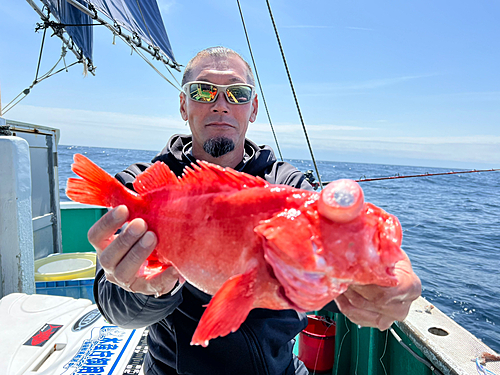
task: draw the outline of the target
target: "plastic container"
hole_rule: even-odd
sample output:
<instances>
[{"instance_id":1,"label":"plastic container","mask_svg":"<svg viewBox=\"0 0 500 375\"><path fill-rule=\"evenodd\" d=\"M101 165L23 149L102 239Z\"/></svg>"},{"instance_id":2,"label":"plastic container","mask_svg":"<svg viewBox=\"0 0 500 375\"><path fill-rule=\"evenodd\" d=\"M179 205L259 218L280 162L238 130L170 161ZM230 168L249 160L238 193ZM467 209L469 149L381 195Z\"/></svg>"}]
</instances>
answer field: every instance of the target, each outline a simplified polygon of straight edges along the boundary
<instances>
[{"instance_id":1,"label":"plastic container","mask_svg":"<svg viewBox=\"0 0 500 375\"><path fill-rule=\"evenodd\" d=\"M55 281L39 281L35 283L37 294L64 296L76 298L85 298L95 303L93 292L93 288L94 278L88 278L86 279Z\"/></svg>"},{"instance_id":2,"label":"plastic container","mask_svg":"<svg viewBox=\"0 0 500 375\"><path fill-rule=\"evenodd\" d=\"M97 374L104 375L139 374L147 348L147 332L144 328L134 329L123 329L113 325L103 318L96 307L89 300L46 295L11 293L0 300L0 331L2 335L0 341L0 374L5 375L56 375Z\"/></svg>"},{"instance_id":3,"label":"plastic container","mask_svg":"<svg viewBox=\"0 0 500 375\"><path fill-rule=\"evenodd\" d=\"M335 323L330 318L321 316L312 315L308 315L308 325L299 335L299 359L304 362L305 366L311 371L320 372L325 372L333 369L335 353L335 340L336 328Z\"/></svg>"},{"instance_id":4,"label":"plastic container","mask_svg":"<svg viewBox=\"0 0 500 375\"><path fill-rule=\"evenodd\" d=\"M35 281L54 281L69 280L83 278L92 278L95 276L96 258L96 254L88 252L82 252L78 253L72 253L52 254L44 258L35 261Z\"/></svg>"}]
</instances>

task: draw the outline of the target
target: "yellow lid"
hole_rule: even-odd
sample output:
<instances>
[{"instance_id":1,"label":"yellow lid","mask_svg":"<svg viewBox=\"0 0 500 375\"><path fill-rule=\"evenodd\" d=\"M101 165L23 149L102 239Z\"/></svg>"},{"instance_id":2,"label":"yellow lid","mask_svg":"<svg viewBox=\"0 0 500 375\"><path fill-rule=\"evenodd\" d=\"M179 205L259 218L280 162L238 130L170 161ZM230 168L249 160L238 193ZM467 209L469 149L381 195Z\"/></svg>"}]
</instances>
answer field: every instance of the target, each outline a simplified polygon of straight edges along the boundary
<instances>
[{"instance_id":1,"label":"yellow lid","mask_svg":"<svg viewBox=\"0 0 500 375\"><path fill-rule=\"evenodd\" d=\"M82 252L78 253L70 253L52 254L44 258L35 261L35 281L53 281L68 280L80 278L92 278L95 276L96 258L96 254L89 252Z\"/></svg>"}]
</instances>

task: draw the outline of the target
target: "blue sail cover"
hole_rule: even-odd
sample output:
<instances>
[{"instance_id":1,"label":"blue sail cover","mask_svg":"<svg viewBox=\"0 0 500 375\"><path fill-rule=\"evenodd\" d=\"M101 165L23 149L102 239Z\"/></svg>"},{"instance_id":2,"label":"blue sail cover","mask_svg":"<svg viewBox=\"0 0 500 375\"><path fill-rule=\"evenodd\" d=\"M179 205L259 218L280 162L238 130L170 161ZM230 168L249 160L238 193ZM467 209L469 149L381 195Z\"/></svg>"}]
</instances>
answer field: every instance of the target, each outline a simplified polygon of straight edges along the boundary
<instances>
[{"instance_id":1,"label":"blue sail cover","mask_svg":"<svg viewBox=\"0 0 500 375\"><path fill-rule=\"evenodd\" d=\"M92 24L92 19L88 16L71 5L64 0L41 0L50 10L50 11L59 22L66 25L87 25ZM93 28L90 26L66 26L65 29L68 34L72 39L75 44L79 47L85 57L91 62L93 57ZM84 2L81 0L75 0L77 1L85 6Z\"/></svg>"},{"instance_id":2,"label":"blue sail cover","mask_svg":"<svg viewBox=\"0 0 500 375\"><path fill-rule=\"evenodd\" d=\"M164 25L157 2L156 0L82 0L93 5L96 9L104 14L109 18L115 21L119 26L124 28L132 33L137 33L138 36L149 44L160 49L169 59L176 63L173 53Z\"/></svg>"}]
</instances>

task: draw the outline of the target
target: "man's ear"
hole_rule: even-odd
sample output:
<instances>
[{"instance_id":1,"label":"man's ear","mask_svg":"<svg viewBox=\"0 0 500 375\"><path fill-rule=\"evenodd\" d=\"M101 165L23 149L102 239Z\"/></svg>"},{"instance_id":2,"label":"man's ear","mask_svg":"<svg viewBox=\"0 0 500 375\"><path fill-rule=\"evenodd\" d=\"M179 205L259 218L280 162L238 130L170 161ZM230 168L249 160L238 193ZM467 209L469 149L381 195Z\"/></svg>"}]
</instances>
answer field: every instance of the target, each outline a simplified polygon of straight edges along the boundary
<instances>
[{"instance_id":1,"label":"man's ear","mask_svg":"<svg viewBox=\"0 0 500 375\"><path fill-rule=\"evenodd\" d=\"M257 95L256 93L252 102L252 112L250 116L249 121L253 123L256 119L258 111L258 100Z\"/></svg>"},{"instance_id":2,"label":"man's ear","mask_svg":"<svg viewBox=\"0 0 500 375\"><path fill-rule=\"evenodd\" d=\"M185 94L181 92L179 95L180 101L180 110L181 116L184 121L187 121L188 119L187 110L186 106L187 106L186 100L186 96Z\"/></svg>"}]
</instances>

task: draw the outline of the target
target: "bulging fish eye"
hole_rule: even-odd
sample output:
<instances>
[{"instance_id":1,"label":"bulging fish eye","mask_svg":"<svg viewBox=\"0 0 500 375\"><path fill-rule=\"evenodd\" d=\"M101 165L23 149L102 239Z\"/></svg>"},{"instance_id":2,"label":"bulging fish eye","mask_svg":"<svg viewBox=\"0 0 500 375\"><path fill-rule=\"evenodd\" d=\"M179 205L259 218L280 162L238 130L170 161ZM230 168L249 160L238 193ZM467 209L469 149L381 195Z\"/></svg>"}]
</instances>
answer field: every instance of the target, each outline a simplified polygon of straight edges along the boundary
<instances>
[{"instance_id":1,"label":"bulging fish eye","mask_svg":"<svg viewBox=\"0 0 500 375\"><path fill-rule=\"evenodd\" d=\"M354 220L360 213L364 204L364 194L359 184L353 180L341 179L330 183L321 191L321 195L318 204L318 209L320 214L330 220L339 223L345 223Z\"/></svg>"}]
</instances>

